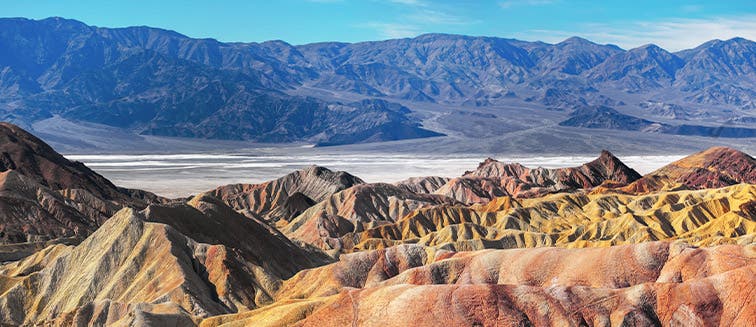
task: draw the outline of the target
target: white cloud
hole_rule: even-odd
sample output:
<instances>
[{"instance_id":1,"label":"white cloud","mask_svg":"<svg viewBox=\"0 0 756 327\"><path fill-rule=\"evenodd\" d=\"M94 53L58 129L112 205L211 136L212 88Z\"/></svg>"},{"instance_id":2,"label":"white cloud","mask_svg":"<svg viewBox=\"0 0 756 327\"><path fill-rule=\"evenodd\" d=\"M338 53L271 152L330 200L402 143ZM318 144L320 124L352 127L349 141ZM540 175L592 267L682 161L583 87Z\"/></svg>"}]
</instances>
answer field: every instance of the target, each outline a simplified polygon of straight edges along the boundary
<instances>
[{"instance_id":1,"label":"white cloud","mask_svg":"<svg viewBox=\"0 0 756 327\"><path fill-rule=\"evenodd\" d=\"M463 25L473 23L471 21L459 16L453 15L446 12L430 9L423 9L406 15L406 20L421 24L442 25Z\"/></svg>"},{"instance_id":2,"label":"white cloud","mask_svg":"<svg viewBox=\"0 0 756 327\"><path fill-rule=\"evenodd\" d=\"M556 0L508 0L499 2L499 6L506 9L517 6L538 6L552 4L558 1Z\"/></svg>"},{"instance_id":3,"label":"white cloud","mask_svg":"<svg viewBox=\"0 0 756 327\"><path fill-rule=\"evenodd\" d=\"M368 28L375 29L379 33L382 38L387 39L401 38L412 37L416 36L422 33L422 30L417 26L408 24L392 23L370 22L361 26Z\"/></svg>"},{"instance_id":4,"label":"white cloud","mask_svg":"<svg viewBox=\"0 0 756 327\"><path fill-rule=\"evenodd\" d=\"M745 15L736 17L720 17L708 19L670 19L663 21L641 21L618 23L597 23L585 24L576 30L532 30L521 33L516 33L515 37L530 40L539 40L553 43L561 41L571 36L580 36L598 43L612 43L628 49L651 43L656 44L670 51L677 51L692 48L712 39L729 39L735 37L742 37L752 40L756 40L756 15Z\"/></svg>"},{"instance_id":5,"label":"white cloud","mask_svg":"<svg viewBox=\"0 0 756 327\"><path fill-rule=\"evenodd\" d=\"M417 0L388 0L389 2L399 4L415 6L425 6L425 4L423 1Z\"/></svg>"},{"instance_id":6,"label":"white cloud","mask_svg":"<svg viewBox=\"0 0 756 327\"><path fill-rule=\"evenodd\" d=\"M471 20L466 17L451 13L452 7L439 5L435 6L430 6L431 1L419 0L381 0L385 3L390 3L405 6L403 9L405 13L390 21L380 22L371 22L357 26L363 28L370 28L376 30L380 37L385 38L396 38L413 37L428 32L438 31L440 26L476 24L479 21Z\"/></svg>"}]
</instances>

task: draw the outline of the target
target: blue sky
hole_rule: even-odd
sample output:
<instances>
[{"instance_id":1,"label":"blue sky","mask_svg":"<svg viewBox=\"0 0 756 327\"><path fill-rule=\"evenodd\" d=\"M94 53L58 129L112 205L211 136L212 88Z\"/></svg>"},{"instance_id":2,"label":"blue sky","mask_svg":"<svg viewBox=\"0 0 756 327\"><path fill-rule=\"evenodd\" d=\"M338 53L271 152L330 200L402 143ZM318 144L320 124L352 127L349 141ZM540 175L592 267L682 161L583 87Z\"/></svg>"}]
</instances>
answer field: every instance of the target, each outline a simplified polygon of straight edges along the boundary
<instances>
[{"instance_id":1,"label":"blue sky","mask_svg":"<svg viewBox=\"0 0 756 327\"><path fill-rule=\"evenodd\" d=\"M505 37L533 41L558 42L574 34L601 43L612 43L628 49L652 42L670 50L688 49L713 38L725 39L740 36L756 41L756 1L721 0L717 1L632 0L621 1L515 0L478 1L388 0L228 0L224 1L136 0L125 1L0 0L0 17L24 17L36 19L55 16L77 19L91 25L110 27L145 25L170 29L194 37L209 37L224 41L260 41L278 39L294 44L328 41L352 42L414 36L431 32Z\"/></svg>"}]
</instances>

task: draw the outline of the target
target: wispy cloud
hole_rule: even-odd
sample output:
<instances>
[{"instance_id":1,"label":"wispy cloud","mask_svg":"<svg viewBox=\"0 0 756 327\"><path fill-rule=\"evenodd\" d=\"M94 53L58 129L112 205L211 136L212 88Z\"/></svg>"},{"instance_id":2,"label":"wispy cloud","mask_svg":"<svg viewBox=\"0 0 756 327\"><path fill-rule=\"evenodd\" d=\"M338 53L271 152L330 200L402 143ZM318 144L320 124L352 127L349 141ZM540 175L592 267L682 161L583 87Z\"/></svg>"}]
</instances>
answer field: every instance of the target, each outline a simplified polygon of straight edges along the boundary
<instances>
[{"instance_id":1,"label":"wispy cloud","mask_svg":"<svg viewBox=\"0 0 756 327\"><path fill-rule=\"evenodd\" d=\"M388 0L389 2L399 4L417 6L423 6L427 5L424 1L418 0Z\"/></svg>"},{"instance_id":2,"label":"wispy cloud","mask_svg":"<svg viewBox=\"0 0 756 327\"><path fill-rule=\"evenodd\" d=\"M539 40L547 42L558 42L572 36L578 35L599 43L611 43L627 49L650 43L656 44L670 51L677 51L695 47L707 41L714 39L729 39L735 37L743 37L752 40L756 39L756 15L745 15L734 17L718 17L706 19L670 19L663 21L639 21L619 23L595 23L585 24L574 30L532 30L521 33L517 33L516 37L529 40Z\"/></svg>"},{"instance_id":3,"label":"wispy cloud","mask_svg":"<svg viewBox=\"0 0 756 327\"><path fill-rule=\"evenodd\" d=\"M422 33L422 31L418 26L405 24L395 23L389 23L371 22L362 25L361 27L369 28L375 30L379 33L382 38L386 38L390 39L397 38L413 37L418 35Z\"/></svg>"},{"instance_id":4,"label":"wispy cloud","mask_svg":"<svg viewBox=\"0 0 756 327\"><path fill-rule=\"evenodd\" d=\"M440 25L461 25L474 23L474 21L442 11L425 8L412 13L405 15L406 20L421 24Z\"/></svg>"},{"instance_id":5,"label":"wispy cloud","mask_svg":"<svg viewBox=\"0 0 756 327\"><path fill-rule=\"evenodd\" d=\"M429 0L373 0L383 3L402 7L405 13L391 20L385 21L369 22L358 27L375 29L382 38L393 38L412 37L424 33L437 31L440 27L452 25L465 25L474 24L479 22L455 13L447 6L440 5Z\"/></svg>"},{"instance_id":6,"label":"wispy cloud","mask_svg":"<svg viewBox=\"0 0 756 327\"><path fill-rule=\"evenodd\" d=\"M506 9L519 6L536 6L547 5L552 4L557 2L557 0L508 0L499 2L499 6Z\"/></svg>"}]
</instances>

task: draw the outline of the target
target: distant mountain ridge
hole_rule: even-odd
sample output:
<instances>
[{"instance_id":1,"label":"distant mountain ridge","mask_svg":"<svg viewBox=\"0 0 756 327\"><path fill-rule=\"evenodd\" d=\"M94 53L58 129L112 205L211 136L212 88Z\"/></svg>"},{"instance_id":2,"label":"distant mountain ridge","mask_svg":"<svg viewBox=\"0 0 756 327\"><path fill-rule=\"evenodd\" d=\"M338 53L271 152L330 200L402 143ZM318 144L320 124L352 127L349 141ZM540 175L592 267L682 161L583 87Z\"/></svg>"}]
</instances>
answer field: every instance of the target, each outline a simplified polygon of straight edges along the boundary
<instances>
[{"instance_id":1,"label":"distant mountain ridge","mask_svg":"<svg viewBox=\"0 0 756 327\"><path fill-rule=\"evenodd\" d=\"M0 119L25 124L58 115L67 119L104 124L129 129L141 134L277 142L303 141L327 145L404 139L441 135L421 127L421 119L392 101L449 104L477 107L530 102L546 108L572 110L591 105L631 106L663 96L673 105L713 106L726 109L728 121L748 121L756 104L756 43L742 38L709 41L696 48L672 53L652 44L626 51L614 45L601 45L575 36L557 44L500 38L437 34L427 34L412 38L354 43L325 42L295 46L279 40L256 43L225 43L210 39L193 39L172 31L147 27L101 28L62 18L34 19L0 18L0 51L5 54L0 60ZM360 101L338 101L319 95L321 91L338 95L364 99ZM633 98L631 103L616 96Z\"/></svg>"}]
</instances>

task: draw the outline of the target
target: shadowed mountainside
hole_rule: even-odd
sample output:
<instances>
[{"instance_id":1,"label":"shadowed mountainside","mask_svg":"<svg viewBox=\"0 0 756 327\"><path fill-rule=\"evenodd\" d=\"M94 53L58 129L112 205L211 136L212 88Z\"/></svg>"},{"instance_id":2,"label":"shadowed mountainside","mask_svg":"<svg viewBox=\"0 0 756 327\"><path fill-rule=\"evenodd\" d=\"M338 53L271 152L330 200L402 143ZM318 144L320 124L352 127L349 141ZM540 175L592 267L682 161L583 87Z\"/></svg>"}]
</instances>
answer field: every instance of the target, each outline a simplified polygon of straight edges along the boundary
<instances>
[{"instance_id":1,"label":"shadowed mountainside","mask_svg":"<svg viewBox=\"0 0 756 327\"><path fill-rule=\"evenodd\" d=\"M652 44L627 50L574 37L555 44L491 37L437 34L382 41L351 43L328 42L295 46L278 40L259 43L225 43L210 39L193 39L173 31L147 27L103 28L57 17L39 20L0 18L0 50L5 54L0 60L0 118L26 126L58 116L74 122L99 123L137 134L275 142L307 142L320 145L335 145L432 137L466 128L472 119L453 119L440 124L439 112L492 115L477 108L537 108L550 123L582 127L716 137L753 138L755 129L752 123L756 81L756 43L747 39L713 40L693 49L671 53ZM660 115L643 107L650 101L664 107L680 108L681 114L670 116L674 122L650 120ZM562 119L566 113L605 106L618 112L606 122L606 112ZM543 121L509 120L520 129L541 126ZM436 109L426 112L429 103L456 106L456 110ZM636 128L651 122L663 125L664 129ZM561 117L551 117L554 111L565 111ZM433 127L434 131L422 127L421 122ZM697 122L678 123L686 118Z\"/></svg>"},{"instance_id":2,"label":"shadowed mountainside","mask_svg":"<svg viewBox=\"0 0 756 327\"><path fill-rule=\"evenodd\" d=\"M250 217L260 217L273 222L283 219L287 221L297 216L316 203L321 202L334 193L364 182L357 177L345 172L334 172L324 167L312 166L305 169L296 171L278 179L260 184L235 184L222 186L206 193L221 200L234 209Z\"/></svg>"},{"instance_id":3,"label":"shadowed mountainside","mask_svg":"<svg viewBox=\"0 0 756 327\"><path fill-rule=\"evenodd\" d=\"M0 123L0 195L0 243L42 242L60 238L83 238L92 232L108 218L122 207L144 208L150 203L159 203L167 200L146 191L125 189L114 186L110 181L78 162L71 162L55 151L41 140L20 128L8 123Z\"/></svg>"}]
</instances>

